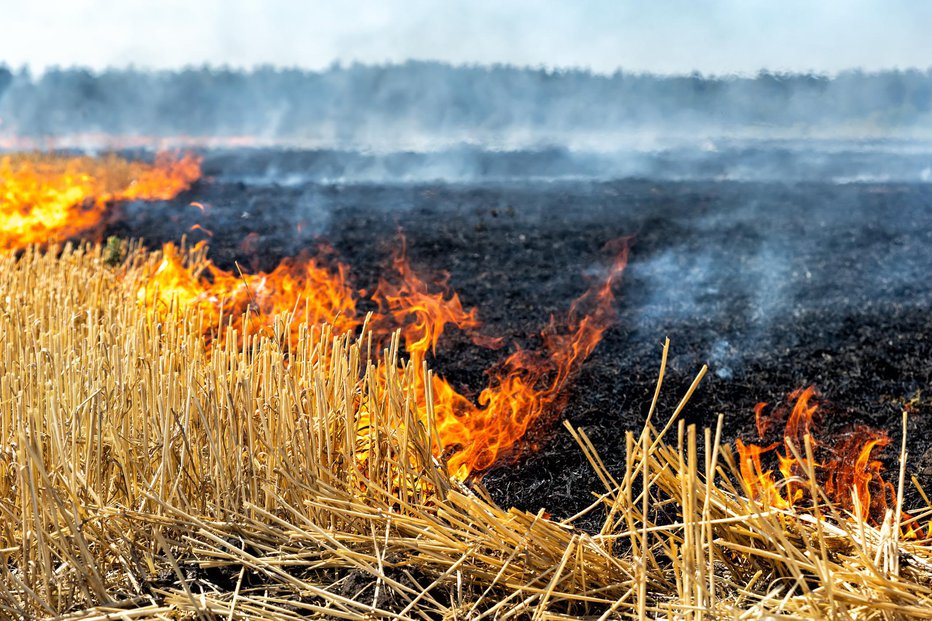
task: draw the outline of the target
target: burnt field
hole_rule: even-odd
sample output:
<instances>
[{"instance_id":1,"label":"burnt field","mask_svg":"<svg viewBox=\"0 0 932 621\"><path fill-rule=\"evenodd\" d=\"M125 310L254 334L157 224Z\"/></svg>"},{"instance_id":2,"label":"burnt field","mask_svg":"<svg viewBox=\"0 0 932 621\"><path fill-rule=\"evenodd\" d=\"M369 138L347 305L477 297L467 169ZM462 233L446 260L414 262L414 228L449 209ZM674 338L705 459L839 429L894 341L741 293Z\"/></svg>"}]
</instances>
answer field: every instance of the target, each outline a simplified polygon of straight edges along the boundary
<instances>
[{"instance_id":1,"label":"burnt field","mask_svg":"<svg viewBox=\"0 0 932 621\"><path fill-rule=\"evenodd\" d=\"M932 439L928 390L932 377L932 285L932 185L920 183L860 183L619 180L615 181L519 179L448 183L329 182L269 170L270 156L298 171L314 157L302 152L244 152L204 155L204 178L172 202L123 204L104 234L145 239L151 247L187 235L190 241L207 240L213 260L221 267L271 270L283 258L329 246L333 257L349 265L354 288L373 290L404 233L412 266L430 282L445 273L466 306L477 307L486 334L531 347L551 315L563 312L605 265L605 244L619 237L632 237L630 260L617 293L617 320L585 364L559 417L585 428L611 470L622 468L625 431L641 428L654 389L664 336L671 338L671 355L660 413L668 414L704 362L711 368L685 412L687 421L710 427L724 413L724 440L756 439L753 408L759 402L780 403L796 387L815 385L826 402L814 432L829 445L859 423L886 430L894 441L880 456L893 460L899 447L901 412L909 408L907 472L924 481L932 474ZM598 482L574 441L554 419L538 422L514 457L486 473L482 480L497 502L534 511L544 506L556 516L569 516L587 505ZM465 394L477 393L484 384L484 374L505 352L476 347L458 331L444 333L433 367Z\"/></svg>"}]
</instances>

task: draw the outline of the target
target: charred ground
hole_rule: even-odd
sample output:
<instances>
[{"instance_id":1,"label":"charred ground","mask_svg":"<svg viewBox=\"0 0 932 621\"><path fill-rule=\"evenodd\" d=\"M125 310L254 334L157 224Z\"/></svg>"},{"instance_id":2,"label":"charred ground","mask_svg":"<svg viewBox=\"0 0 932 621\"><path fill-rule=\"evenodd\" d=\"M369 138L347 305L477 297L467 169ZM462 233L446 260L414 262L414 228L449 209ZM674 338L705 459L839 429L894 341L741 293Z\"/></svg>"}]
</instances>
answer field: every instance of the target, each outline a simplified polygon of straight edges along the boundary
<instances>
[{"instance_id":1,"label":"charred ground","mask_svg":"<svg viewBox=\"0 0 932 621\"><path fill-rule=\"evenodd\" d=\"M895 440L884 455L895 457L904 405L922 392L910 409L908 471L926 482L932 474L932 438L928 389L932 383L932 284L932 184L831 183L657 182L651 180L386 184L334 183L263 176L261 182L224 173L231 159L208 154L203 165L208 176L174 202L123 205L105 234L143 238L152 246L182 237L208 240L211 256L220 266L270 270L283 258L329 245L337 259L349 264L354 286L371 291L385 273L402 229L413 266L426 277L446 272L465 305L477 307L486 331L529 346L551 315L563 313L608 259L603 245L620 236L633 236L631 260L618 293L618 321L585 364L561 416L585 428L611 469L622 468L625 430L639 431L654 388L664 336L673 343L659 416L667 415L704 362L711 370L685 412L688 421L712 427L719 413L725 414L725 439L755 439L753 407L758 401L779 402L794 388L814 383L829 403L817 435L830 441L858 422L886 429ZM558 516L571 515L589 503L598 483L578 448L553 420L531 432L519 458L488 473L483 481L498 501L532 510L543 506ZM484 372L504 353L479 349L453 330L444 336L434 368L460 387L478 392L484 384ZM262 151L236 158L237 172L266 169ZM189 230L196 223L214 235ZM284 156L300 164L301 152Z\"/></svg>"}]
</instances>

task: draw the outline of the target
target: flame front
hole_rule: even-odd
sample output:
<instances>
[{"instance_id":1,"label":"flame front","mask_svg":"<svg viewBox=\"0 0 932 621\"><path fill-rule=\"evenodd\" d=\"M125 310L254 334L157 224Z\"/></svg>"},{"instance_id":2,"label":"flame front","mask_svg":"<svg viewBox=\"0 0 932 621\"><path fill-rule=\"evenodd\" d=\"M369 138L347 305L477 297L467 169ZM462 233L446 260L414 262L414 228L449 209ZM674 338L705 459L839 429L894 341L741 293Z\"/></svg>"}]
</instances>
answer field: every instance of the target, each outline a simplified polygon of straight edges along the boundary
<instances>
[{"instance_id":1,"label":"flame front","mask_svg":"<svg viewBox=\"0 0 932 621\"><path fill-rule=\"evenodd\" d=\"M63 240L101 225L108 202L122 200L167 200L175 197L200 177L200 162L195 156L187 155L179 159L164 154L157 156L154 164L125 160L113 155L103 158L73 157L45 154L0 155L0 249L8 250Z\"/></svg>"},{"instance_id":2,"label":"flame front","mask_svg":"<svg viewBox=\"0 0 932 621\"><path fill-rule=\"evenodd\" d=\"M163 314L175 309L182 311L194 311L211 338L223 334L222 327L226 320L243 321L243 330L251 335L263 331L268 335L273 335L271 323L275 316L286 315L294 318L289 342L295 342L300 324L329 324L339 331L351 330L360 323L356 316L356 293L348 286L345 266L339 263L333 272L312 258L286 259L270 273L239 274L217 268L207 257L205 242L198 242L190 253L182 253L172 242L163 245L162 258L139 289L137 298L154 312Z\"/></svg>"},{"instance_id":3,"label":"flame front","mask_svg":"<svg viewBox=\"0 0 932 621\"><path fill-rule=\"evenodd\" d=\"M418 414L423 425L436 429L435 453L447 455L451 473L461 480L487 469L512 449L534 421L556 412L565 399L567 387L614 319L614 287L627 262L627 247L625 243L604 278L573 303L563 322L553 319L541 334L542 346L539 350L518 349L488 371L489 385L473 400L456 390L447 380L433 375L429 387L422 373L416 374L421 387ZM272 316L287 313L294 317L292 340L301 323L329 323L341 332L359 327L356 293L348 283L346 266L337 262L332 269L313 259L288 259L271 273L235 274L220 269L207 259L202 241L186 254L170 243L163 247L162 258L137 296L155 312L194 311L212 337L221 336L224 321L241 321L244 332L270 331ZM383 310L372 317L372 333L384 342L399 328L413 368L422 369L429 351L434 353L447 326L452 325L464 331L477 346L497 349L504 341L483 334L476 309L465 309L457 293L449 291L444 278L432 287L418 277L406 259L403 241L393 263L398 285L382 280L374 297ZM432 395L434 419L429 421L428 391Z\"/></svg>"},{"instance_id":4,"label":"flame front","mask_svg":"<svg viewBox=\"0 0 932 621\"><path fill-rule=\"evenodd\" d=\"M544 347L538 351L519 349L511 354L502 365L489 372L489 385L479 395L477 405L456 394L443 379L434 378L438 434L443 445L461 447L448 461L453 476L464 478L474 471L487 469L514 446L525 434L531 424L543 417L553 416L564 403L569 383L576 377L584 360L589 356L615 318L613 285L618 281L627 261L627 247L626 243L603 280L574 301L564 321L560 322L553 318L541 335Z\"/></svg>"},{"instance_id":5,"label":"flame front","mask_svg":"<svg viewBox=\"0 0 932 621\"><path fill-rule=\"evenodd\" d=\"M535 421L555 414L567 397L567 387L614 320L614 287L627 261L627 243L622 244L604 277L572 304L565 317L552 319L539 336L541 345L537 350L514 346L511 354L487 371L488 385L477 395L461 394L444 378L415 373L422 388L416 416L435 436L434 453L447 456L451 473L462 480L485 470L510 453ZM330 324L338 333L355 329L363 322L356 306L361 293L350 287L347 267L336 261L303 257L286 259L273 272L249 274L223 270L208 259L204 241L189 249L166 243L136 290L137 299L159 321L182 316L198 321L208 344L225 343L230 325L240 334L261 334L282 339L284 347L296 343L300 325ZM47 155L11 155L0 157L0 249L6 250L67 239L102 226L108 203L121 200L168 200L190 186L200 175L199 160L191 155L176 159L160 154L154 164L131 162L112 155L104 158ZM373 297L382 311L372 316L372 334L384 344L399 328L413 369L422 370L429 352L435 352L446 327L452 325L464 331L476 346L498 350L505 341L483 334L476 309L467 309L443 279L431 286L419 278L407 261L403 243L392 264L395 278L382 280ZM291 333L280 334L272 322L281 315L290 319ZM208 236L213 233L196 224L195 230ZM366 429L358 430L364 447ZM250 236L243 244L255 243Z\"/></svg>"},{"instance_id":6,"label":"flame front","mask_svg":"<svg viewBox=\"0 0 932 621\"><path fill-rule=\"evenodd\" d=\"M517 349L501 363L488 371L488 386L480 392L475 402L459 392L446 380L438 376L432 376L431 390L439 450L447 454L451 474L460 479L485 470L511 451L533 423L542 417L551 415L562 405L568 384L577 375L580 365L591 353L615 318L613 288L627 263L628 245L624 240L616 250L617 255L603 279L574 302L562 322L553 318L541 335L543 346L540 350ZM474 310L465 311L457 295L429 294L426 285L415 276L402 254L395 258L395 266L402 278L401 286L392 287L383 281L378 292L393 317L401 326L406 349L417 369L422 367L428 351L434 351L446 324L452 324L466 331L474 343L487 347L499 347L502 340L489 338L476 331L480 324ZM426 415L427 403L421 402L419 408Z\"/></svg>"}]
</instances>

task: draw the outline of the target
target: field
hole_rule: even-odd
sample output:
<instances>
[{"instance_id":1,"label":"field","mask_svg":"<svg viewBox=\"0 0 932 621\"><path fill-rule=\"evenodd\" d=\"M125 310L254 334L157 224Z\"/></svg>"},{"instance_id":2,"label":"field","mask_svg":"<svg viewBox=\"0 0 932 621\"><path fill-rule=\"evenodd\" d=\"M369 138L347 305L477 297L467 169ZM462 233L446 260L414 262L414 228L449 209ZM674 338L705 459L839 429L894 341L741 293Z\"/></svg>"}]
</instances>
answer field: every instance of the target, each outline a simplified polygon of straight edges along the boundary
<instances>
[{"instance_id":1,"label":"field","mask_svg":"<svg viewBox=\"0 0 932 621\"><path fill-rule=\"evenodd\" d=\"M291 173L307 168L307 152L242 150L204 154L201 178L173 197L114 197L102 207L107 217L74 237L111 241L97 245L14 250L3 255L0 414L4 569L0 604L10 616L74 613L87 618L307 618L537 618L843 616L862 618L922 617L932 598L926 484L932 464L928 387L932 378L928 272L932 250L932 195L927 184L483 178L452 183L324 180ZM448 429L498 406L481 395L504 395L529 415L515 444L502 446L492 461L455 438ZM265 296L283 259L308 293L320 281L336 292L317 306ZM175 258L189 280L158 281ZM223 285L231 303L216 306L210 292ZM185 249L159 248L186 236ZM776 473L777 453L790 463ZM425 315L437 322L417 332Z\"/></svg>"}]
</instances>

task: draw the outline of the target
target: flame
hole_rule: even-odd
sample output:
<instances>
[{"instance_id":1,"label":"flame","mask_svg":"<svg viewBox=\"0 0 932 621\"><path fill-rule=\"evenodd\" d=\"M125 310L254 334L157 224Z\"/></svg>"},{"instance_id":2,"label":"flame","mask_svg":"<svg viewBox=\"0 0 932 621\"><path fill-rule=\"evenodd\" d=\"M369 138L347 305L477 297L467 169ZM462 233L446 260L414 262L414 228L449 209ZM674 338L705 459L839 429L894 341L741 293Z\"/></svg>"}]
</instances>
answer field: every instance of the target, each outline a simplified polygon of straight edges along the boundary
<instances>
[{"instance_id":1,"label":"flame","mask_svg":"<svg viewBox=\"0 0 932 621\"><path fill-rule=\"evenodd\" d=\"M553 318L539 336L539 348L513 347L513 352L487 371L488 385L477 395L463 394L444 378L416 373L422 389L416 412L421 422L435 433L435 454L447 456L451 472L460 479L483 472L505 455L515 454L515 445L535 421L555 414L567 397L567 387L614 320L614 287L625 266L628 252L626 240L615 250L617 257L602 279L573 303L564 318ZM294 345L301 325L330 324L337 333L356 329L362 322L356 305L363 293L350 287L346 265L323 258L287 258L272 273L222 270L209 259L204 241L186 250L168 242L136 288L137 299L158 321L181 316L198 321L209 345L227 338L229 325L239 328L239 335L262 334L282 339L284 347ZM24 155L0 157L0 249L18 248L28 244L68 238L101 225L108 202L119 200L173 198L200 176L199 160L189 155L177 160L161 154L153 164L127 161L112 155L102 159L48 155ZM381 310L372 316L372 333L383 345L398 328L414 370L420 370L435 352L448 325L462 330L476 346L498 350L505 341L485 335L476 308L465 308L458 294L449 288L447 275L429 286L408 264L403 237L392 263L395 278L381 280L373 298ZM272 323L277 315L290 317L291 334L279 334ZM259 237L251 233L240 248L245 252L257 250ZM191 229L212 237L213 232L196 223ZM204 212L208 206L193 201L188 204ZM436 419L427 420L432 410ZM427 403L430 392L433 409Z\"/></svg>"},{"instance_id":2,"label":"flame","mask_svg":"<svg viewBox=\"0 0 932 621\"><path fill-rule=\"evenodd\" d=\"M763 469L761 456L776 448L779 444L775 443L767 447L762 447L753 444L745 445L740 439L736 439L736 446L740 456L740 469L741 475L755 499L767 505L787 510L792 505L783 498L773 477L773 471Z\"/></svg>"},{"instance_id":3,"label":"flame","mask_svg":"<svg viewBox=\"0 0 932 621\"><path fill-rule=\"evenodd\" d=\"M432 375L429 387L425 375L417 373L421 397L417 405L420 421L436 432L435 454L447 456L451 473L461 480L483 471L510 452L532 423L544 416L553 415L565 401L567 387L614 319L614 287L628 259L626 242L603 278L572 304L565 318L553 319L540 335L540 349L518 348L488 372L488 386L473 400L456 390L448 380ZM346 266L338 262L333 270L312 259L286 260L271 273L235 274L220 269L207 259L202 241L186 254L172 244L164 245L161 259L138 292L138 299L156 313L193 310L210 336L223 338L222 322L243 319L244 331L251 333L269 329L272 315L290 313L302 321L292 322L294 343L300 322L332 324L337 331L351 330L361 325L357 313L357 293L349 286ZM403 242L394 259L395 285L383 278L373 297L383 311L372 316L372 333L383 342L398 328L413 369L420 371L430 353L434 353L447 326L459 327L479 347L498 349L503 341L483 334L476 309L466 309L458 295L449 289L446 276L430 286L417 275L407 260ZM431 392L435 419L428 420L427 392Z\"/></svg>"},{"instance_id":4,"label":"flame","mask_svg":"<svg viewBox=\"0 0 932 621\"><path fill-rule=\"evenodd\" d=\"M552 319L541 335L543 347L538 350L518 349L488 373L489 383L474 402L459 392L446 379L432 375L433 410L440 452L447 454L450 473L461 480L487 469L515 447L532 423L544 416L552 415L564 402L568 385L614 320L614 287L627 262L628 245L626 240L620 244L613 264L603 279L575 301L563 321ZM402 328L405 347L415 367L420 369L428 351L434 351L445 326L451 324L467 331L474 343L488 347L500 346L500 341L475 332L480 325L474 310L465 311L457 295L429 294L426 286L413 273L405 260L403 252L395 259L395 267L402 277L402 285L393 287L382 281L378 293ZM424 414L427 406L423 401L419 406Z\"/></svg>"},{"instance_id":5,"label":"flame","mask_svg":"<svg viewBox=\"0 0 932 621\"><path fill-rule=\"evenodd\" d=\"M445 273L435 285L441 292L430 294L429 287L411 268L406 257L406 243L402 235L398 251L392 261L395 270L401 281L398 286L381 279L375 297L388 312L379 318L388 332L400 326L404 337L406 350L418 365L424 360L427 352L436 353L437 344L448 323L466 332L475 344L493 349L501 345L501 339L486 337L477 331L481 325L476 309L465 310L457 293L450 291L448 286L449 276Z\"/></svg>"},{"instance_id":6,"label":"flame","mask_svg":"<svg viewBox=\"0 0 932 621\"><path fill-rule=\"evenodd\" d=\"M189 155L177 159L161 153L153 164L126 160L113 155L103 158L62 156L47 154L0 155L0 249L6 250L22 248L30 244L60 241L95 228L101 224L108 203L120 200L169 200L189 187L200 175L199 159Z\"/></svg>"},{"instance_id":7,"label":"flame","mask_svg":"<svg viewBox=\"0 0 932 621\"><path fill-rule=\"evenodd\" d=\"M203 308L205 312L210 314L208 323L212 325L215 321L213 310L216 299L212 299L207 287L198 276L207 266L194 259L190 264L186 264L183 256L173 243L166 243L162 250L162 259L138 293L138 299L160 313L172 308ZM193 255L204 250L204 242L199 242Z\"/></svg>"},{"instance_id":8,"label":"flame","mask_svg":"<svg viewBox=\"0 0 932 621\"><path fill-rule=\"evenodd\" d=\"M832 458L826 465L827 479L825 487L828 495L837 503L843 504L855 494L862 508L862 516L882 516L888 507L887 500L896 498L893 484L882 479L883 463L872 457L875 450L880 450L890 444L890 439L885 433L863 426L858 426L834 448Z\"/></svg>"},{"instance_id":9,"label":"flame","mask_svg":"<svg viewBox=\"0 0 932 621\"><path fill-rule=\"evenodd\" d=\"M765 447L736 440L736 446L740 460L740 473L752 497L765 504L781 509L804 509L813 505L808 479L813 472L817 483L836 506L862 520L881 522L895 496L893 485L882 478L883 463L874 455L891 443L886 432L859 425L831 444L817 440L813 434L814 418L821 408L815 388L810 386L795 390L787 397L787 406L777 407L769 417L764 416L765 402L754 407L758 434L762 440L780 419L786 417L783 440ZM762 457L781 446L783 451L775 451L779 475L763 466ZM917 527L910 526L908 531L918 535ZM812 453L806 450L807 439Z\"/></svg>"},{"instance_id":10,"label":"flame","mask_svg":"<svg viewBox=\"0 0 932 621\"><path fill-rule=\"evenodd\" d=\"M539 336L540 348L515 347L513 352L487 371L488 385L477 395L463 394L441 376L417 373L421 386L418 414L436 436L435 453L447 456L451 474L462 480L482 472L507 455L514 454L516 445L535 421L554 415L565 402L568 387L615 318L613 290L627 262L628 243L622 239L614 261L602 279L572 303L564 318L553 318ZM282 337L294 344L300 324L330 324L338 333L359 327L357 298L365 293L351 289L345 264L304 257L286 259L273 272L249 274L222 270L206 257L204 241L185 252L169 242L137 291L138 300L161 318L174 312L193 313L212 341L225 338L224 325L235 322L246 334L275 334L272 323L274 316L291 316L292 333ZM153 164L128 161L113 155L103 158L31 154L0 156L0 251L64 239L99 227L109 202L124 200L167 200L175 197L200 177L199 159L189 155L177 159L160 153ZM812 503L807 480L812 472L832 502L863 520L881 520L894 496L893 486L882 478L883 465L875 454L891 443L884 432L860 426L829 446L813 437L814 418L821 409L814 387L793 390L784 406L765 416L766 403L758 403L754 409L758 437L765 438L779 421L786 418L782 441L765 446L737 441L741 476L754 499L778 508L795 510ZM467 309L448 285L448 276L429 287L410 267L403 242L392 263L397 279L380 281L374 297L381 311L373 316L373 334L383 340L399 328L413 369L423 368L429 354L435 354L447 325L460 329L479 347L498 349L504 340L484 335L476 308ZM258 248L259 235L252 233L243 240L242 251L252 253ZM365 462L367 425L363 416L359 434L361 462ZM191 229L212 237L213 232L196 223ZM776 470L764 466L771 453L775 453ZM189 205L204 212L208 206L192 201ZM909 532L919 537L918 527L909 526ZM427 420L432 405L435 420Z\"/></svg>"},{"instance_id":11,"label":"flame","mask_svg":"<svg viewBox=\"0 0 932 621\"><path fill-rule=\"evenodd\" d=\"M275 315L288 315L300 320L292 322L292 342L296 341L299 323L315 324L328 323L341 332L357 327L355 292L348 286L345 266L339 263L333 272L313 258L286 259L270 273L238 274L219 268L206 258L206 247L203 241L197 243L187 255L170 242L163 246L161 259L138 290L137 299L155 313L165 314L177 310L185 312L194 311L206 330L212 331L213 336L222 335L222 322L244 320L244 330L251 334L263 331L272 335L271 323Z\"/></svg>"},{"instance_id":12,"label":"flame","mask_svg":"<svg viewBox=\"0 0 932 621\"><path fill-rule=\"evenodd\" d=\"M565 402L567 385L577 376L582 363L591 353L615 318L613 288L627 263L628 247L625 243L603 280L574 301L562 325L553 318L541 335L544 343L543 351L517 350L500 367L490 374L489 386L480 393L477 406L451 395L445 417L438 411L438 432L442 443L463 447L448 461L452 473L463 478L472 471L486 469L523 437L530 425L539 418L552 415Z\"/></svg>"}]
</instances>

